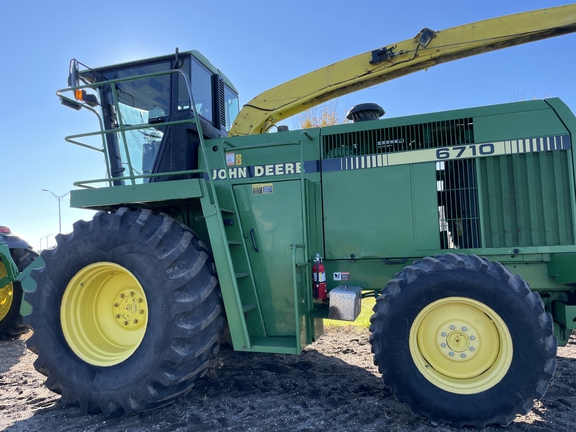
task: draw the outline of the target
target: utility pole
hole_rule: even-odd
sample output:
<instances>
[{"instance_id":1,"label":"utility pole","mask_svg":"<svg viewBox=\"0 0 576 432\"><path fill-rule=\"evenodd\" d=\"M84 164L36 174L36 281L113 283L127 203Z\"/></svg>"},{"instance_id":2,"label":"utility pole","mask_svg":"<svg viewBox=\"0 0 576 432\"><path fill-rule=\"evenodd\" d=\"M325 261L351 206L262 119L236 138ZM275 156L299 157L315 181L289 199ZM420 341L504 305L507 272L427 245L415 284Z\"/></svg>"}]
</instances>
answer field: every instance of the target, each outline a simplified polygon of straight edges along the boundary
<instances>
[{"instance_id":1,"label":"utility pole","mask_svg":"<svg viewBox=\"0 0 576 432\"><path fill-rule=\"evenodd\" d=\"M58 201L58 211L59 229L59 233L61 233L62 232L61 227L61 201L65 196L69 194L69 192L68 192L65 194L59 196L50 190L46 189L42 189L42 191L45 191L51 193Z\"/></svg>"},{"instance_id":2,"label":"utility pole","mask_svg":"<svg viewBox=\"0 0 576 432\"><path fill-rule=\"evenodd\" d=\"M52 236L52 233L49 234L40 238L40 251L42 251L42 240L45 239L46 239L46 249L48 249L48 239L51 234Z\"/></svg>"}]
</instances>

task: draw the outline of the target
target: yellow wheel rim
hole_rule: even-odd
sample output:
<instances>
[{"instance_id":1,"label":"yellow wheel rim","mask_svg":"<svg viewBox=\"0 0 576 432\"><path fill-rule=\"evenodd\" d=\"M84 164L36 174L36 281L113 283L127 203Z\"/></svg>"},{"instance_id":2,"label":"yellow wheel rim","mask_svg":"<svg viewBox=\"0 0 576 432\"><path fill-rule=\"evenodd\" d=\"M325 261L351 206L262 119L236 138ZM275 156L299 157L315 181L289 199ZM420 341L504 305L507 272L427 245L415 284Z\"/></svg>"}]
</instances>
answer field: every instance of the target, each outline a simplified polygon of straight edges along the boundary
<instances>
[{"instance_id":1,"label":"yellow wheel rim","mask_svg":"<svg viewBox=\"0 0 576 432\"><path fill-rule=\"evenodd\" d=\"M140 345L145 335L148 318L148 306L143 288L133 274L122 266L107 262L101 262L85 266L70 280L63 295L60 313L61 323L65 338L74 353L87 363L97 366L110 366L121 363L131 356Z\"/></svg>"},{"instance_id":2,"label":"yellow wheel rim","mask_svg":"<svg viewBox=\"0 0 576 432\"><path fill-rule=\"evenodd\" d=\"M497 384L506 374L511 364L513 352L512 338L506 325L499 315L486 305L473 299L458 297L450 297L433 302L421 311L416 318L410 330L409 345L412 357L419 371L434 385L448 392L459 394L475 394L486 390Z\"/></svg>"},{"instance_id":3,"label":"yellow wheel rim","mask_svg":"<svg viewBox=\"0 0 576 432\"><path fill-rule=\"evenodd\" d=\"M0 322L6 317L9 312L12 305L14 292L13 289L13 285L14 284L10 283L0 289ZM6 268L3 263L0 263L0 278L7 276Z\"/></svg>"}]
</instances>

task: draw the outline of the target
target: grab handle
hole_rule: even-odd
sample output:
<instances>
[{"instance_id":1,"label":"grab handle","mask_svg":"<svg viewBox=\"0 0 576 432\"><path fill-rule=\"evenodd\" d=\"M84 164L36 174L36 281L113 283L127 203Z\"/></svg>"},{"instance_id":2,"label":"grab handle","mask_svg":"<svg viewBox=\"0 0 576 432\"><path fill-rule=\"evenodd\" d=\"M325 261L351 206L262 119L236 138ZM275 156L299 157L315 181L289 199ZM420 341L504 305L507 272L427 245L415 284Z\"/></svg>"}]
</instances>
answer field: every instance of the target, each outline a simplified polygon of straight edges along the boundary
<instances>
[{"instance_id":1,"label":"grab handle","mask_svg":"<svg viewBox=\"0 0 576 432\"><path fill-rule=\"evenodd\" d=\"M259 254L259 250L257 246L255 236L255 231L253 227L250 231L250 235L252 242L253 247L257 254L258 252Z\"/></svg>"}]
</instances>

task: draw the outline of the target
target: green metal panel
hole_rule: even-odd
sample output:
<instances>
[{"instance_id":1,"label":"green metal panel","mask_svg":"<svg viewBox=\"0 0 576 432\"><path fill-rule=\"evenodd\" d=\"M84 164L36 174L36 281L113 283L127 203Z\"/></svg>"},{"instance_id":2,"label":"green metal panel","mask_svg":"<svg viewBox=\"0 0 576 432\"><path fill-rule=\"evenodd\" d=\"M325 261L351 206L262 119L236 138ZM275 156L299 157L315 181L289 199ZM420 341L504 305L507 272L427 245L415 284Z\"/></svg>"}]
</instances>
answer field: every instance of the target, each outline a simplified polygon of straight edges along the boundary
<instances>
[{"instance_id":1,"label":"green metal panel","mask_svg":"<svg viewBox=\"0 0 576 432\"><path fill-rule=\"evenodd\" d=\"M423 164L416 164L412 166L413 185L412 198L414 209L413 219L415 235L415 249L418 251L437 249L440 247L437 192L437 185L435 180L436 172L436 163L425 163Z\"/></svg>"},{"instance_id":2,"label":"green metal panel","mask_svg":"<svg viewBox=\"0 0 576 432\"><path fill-rule=\"evenodd\" d=\"M153 205L165 205L171 201L202 197L202 193L198 179L189 179L187 180L178 180L167 182L160 182L128 185L100 188L95 188L72 190L70 199L71 207L96 209L105 208L110 208L119 205L133 203Z\"/></svg>"},{"instance_id":3,"label":"green metal panel","mask_svg":"<svg viewBox=\"0 0 576 432\"><path fill-rule=\"evenodd\" d=\"M454 119L459 119L473 117L475 120L479 118L495 116L496 118L490 121L498 121L497 118L515 113L548 110L554 101L558 101L563 105L562 101L554 99L515 102L511 103L478 107L407 116L392 118L387 118L379 120L338 125L322 128L322 136L339 134L352 131L366 131L387 128L399 127L407 125L411 125L450 121ZM488 127L490 128L494 126L487 121L474 126L481 129ZM486 131L486 135L481 135L482 138L477 138L476 142L483 141L490 131ZM568 117L573 115L569 109L564 114ZM506 129L498 127L503 133L507 133ZM512 136L509 138L519 138L519 136ZM558 124L558 120L554 120L554 124ZM544 125L539 120L538 125ZM540 133L534 135L537 137Z\"/></svg>"},{"instance_id":4,"label":"green metal panel","mask_svg":"<svg viewBox=\"0 0 576 432\"><path fill-rule=\"evenodd\" d=\"M325 173L323 177L325 241L326 247L326 259L356 258L409 256L414 255L415 234L413 224L408 222L412 220L413 211L412 200L406 198L411 196L412 186L411 170L408 165L368 170L354 170L332 173Z\"/></svg>"},{"instance_id":5,"label":"green metal panel","mask_svg":"<svg viewBox=\"0 0 576 432\"><path fill-rule=\"evenodd\" d=\"M300 181L279 181L273 183L250 185L235 185L234 189L238 202L239 214L245 233L253 232L254 245L249 241L249 253L255 277L256 285L263 312L267 336L287 336L296 337L296 325L294 311L295 305L292 285L291 245L304 243ZM298 261L304 261L303 251L299 250Z\"/></svg>"},{"instance_id":6,"label":"green metal panel","mask_svg":"<svg viewBox=\"0 0 576 432\"><path fill-rule=\"evenodd\" d=\"M28 292L33 292L36 288L36 283L30 276L30 274L33 270L42 268L45 264L45 262L41 256L38 256L35 260L22 271L18 276L17 280L20 281L23 291ZM20 308L20 314L23 316L29 316L32 312L32 306L26 301L23 296Z\"/></svg>"},{"instance_id":7,"label":"green metal panel","mask_svg":"<svg viewBox=\"0 0 576 432\"><path fill-rule=\"evenodd\" d=\"M554 111L562 123L572 136L572 137L576 136L576 118L570 109L563 101L558 98L550 98L545 100L545 101Z\"/></svg>"},{"instance_id":8,"label":"green metal panel","mask_svg":"<svg viewBox=\"0 0 576 432\"><path fill-rule=\"evenodd\" d=\"M475 138L476 142L485 142L510 139L527 138L539 136L556 135L566 134L567 130L558 117L544 101L537 101L542 109L498 114L490 113L489 115L477 116L474 117Z\"/></svg>"},{"instance_id":9,"label":"green metal panel","mask_svg":"<svg viewBox=\"0 0 576 432\"><path fill-rule=\"evenodd\" d=\"M404 257L415 256L417 250L439 248L438 208L436 194L436 172L434 163L414 165L393 166L370 169L363 169L324 173L323 178L324 206L324 221L326 252L326 257L330 259L385 257Z\"/></svg>"},{"instance_id":10,"label":"green metal panel","mask_svg":"<svg viewBox=\"0 0 576 432\"><path fill-rule=\"evenodd\" d=\"M250 182L250 183L299 178L301 174L305 174L306 179L319 181L318 165L319 157L319 138L320 128L303 131L291 131L250 136L207 140L206 145L209 150L207 154L211 177L218 182L229 176L233 184ZM226 159L222 158L222 150Z\"/></svg>"},{"instance_id":11,"label":"green metal panel","mask_svg":"<svg viewBox=\"0 0 576 432\"><path fill-rule=\"evenodd\" d=\"M551 254L549 263L548 264L548 275L556 280L557 283L565 284L572 283L576 283L576 253L566 253L564 254Z\"/></svg>"},{"instance_id":12,"label":"green metal panel","mask_svg":"<svg viewBox=\"0 0 576 432\"><path fill-rule=\"evenodd\" d=\"M576 329L576 305L568 305L557 301L553 303L553 311L554 319L561 324L567 329L571 330Z\"/></svg>"},{"instance_id":13,"label":"green metal panel","mask_svg":"<svg viewBox=\"0 0 576 432\"><path fill-rule=\"evenodd\" d=\"M325 262L328 287L329 290L343 284L348 284L361 287L366 290L379 290L383 289L389 279L393 278L395 274L405 266L411 264L412 260L404 262L399 260L390 262L387 264L381 259L366 259L358 260L345 259L341 260L330 260ZM342 274L345 274L344 281L335 279L335 273L342 278Z\"/></svg>"},{"instance_id":14,"label":"green metal panel","mask_svg":"<svg viewBox=\"0 0 576 432\"><path fill-rule=\"evenodd\" d=\"M18 275L18 269L11 256L9 247L4 243L0 241L0 262L3 264L6 275L0 278L0 288L2 288L15 280Z\"/></svg>"}]
</instances>

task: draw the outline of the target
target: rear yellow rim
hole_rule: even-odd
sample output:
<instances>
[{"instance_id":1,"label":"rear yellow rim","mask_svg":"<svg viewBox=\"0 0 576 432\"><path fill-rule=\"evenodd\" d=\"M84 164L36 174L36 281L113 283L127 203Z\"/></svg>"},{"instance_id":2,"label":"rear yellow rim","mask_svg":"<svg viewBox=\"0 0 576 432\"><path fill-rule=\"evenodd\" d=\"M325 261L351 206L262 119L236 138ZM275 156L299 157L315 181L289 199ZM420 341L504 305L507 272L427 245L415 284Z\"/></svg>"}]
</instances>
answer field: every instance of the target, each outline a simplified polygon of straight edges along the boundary
<instances>
[{"instance_id":1,"label":"rear yellow rim","mask_svg":"<svg viewBox=\"0 0 576 432\"><path fill-rule=\"evenodd\" d=\"M14 292L13 291L13 285L14 284L10 283L0 289L0 322L6 317L10 310L12 305ZM0 263L0 278L7 276L6 268L3 263Z\"/></svg>"},{"instance_id":2,"label":"rear yellow rim","mask_svg":"<svg viewBox=\"0 0 576 432\"><path fill-rule=\"evenodd\" d=\"M475 394L489 389L502 380L509 368L512 360L513 350L512 340L507 326L496 312L484 304L472 299L461 297L450 297L431 303L418 314L411 328L409 342L412 357L418 369L432 384L451 393L462 394Z\"/></svg>"},{"instance_id":3,"label":"rear yellow rim","mask_svg":"<svg viewBox=\"0 0 576 432\"><path fill-rule=\"evenodd\" d=\"M66 340L75 354L87 363L97 366L110 366L121 363L130 357L140 345L145 335L148 318L148 306L144 290L134 275L122 266L108 262L99 262L85 267L72 278L67 286L62 299L60 314L62 328Z\"/></svg>"}]
</instances>

